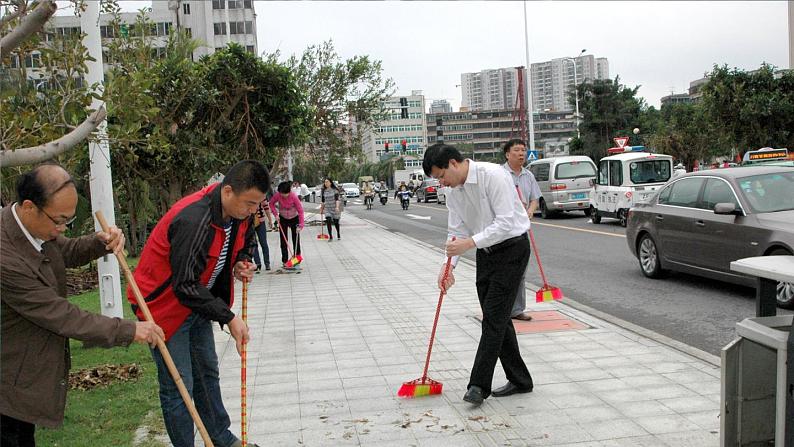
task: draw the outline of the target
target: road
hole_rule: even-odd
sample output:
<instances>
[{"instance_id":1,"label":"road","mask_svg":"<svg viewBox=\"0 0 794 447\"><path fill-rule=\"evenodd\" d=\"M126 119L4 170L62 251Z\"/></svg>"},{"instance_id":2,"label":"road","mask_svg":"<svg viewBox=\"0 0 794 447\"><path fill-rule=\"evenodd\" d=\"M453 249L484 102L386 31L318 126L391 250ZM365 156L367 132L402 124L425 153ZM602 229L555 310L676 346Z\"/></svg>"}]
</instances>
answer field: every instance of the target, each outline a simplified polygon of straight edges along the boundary
<instances>
[{"instance_id":1,"label":"road","mask_svg":"<svg viewBox=\"0 0 794 447\"><path fill-rule=\"evenodd\" d=\"M629 253L624 230L616 220L604 219L600 225L593 224L581 213L571 213L543 221L538 215L533 220L532 228L549 282L561 288L567 297L601 311L712 354L719 355L720 349L735 337L735 322L755 315L754 289L674 272L667 278L659 280L648 279L641 274L636 258ZM350 199L346 211L376 223L394 232L401 233L435 246L441 246L446 238L447 208L435 203L418 203L413 199L408 210L403 212L398 202L391 199L385 207L376 202L371 211L363 207L360 199ZM542 283L533 253L526 281L535 284ZM471 251L464 257L473 260L475 252Z\"/></svg>"}]
</instances>

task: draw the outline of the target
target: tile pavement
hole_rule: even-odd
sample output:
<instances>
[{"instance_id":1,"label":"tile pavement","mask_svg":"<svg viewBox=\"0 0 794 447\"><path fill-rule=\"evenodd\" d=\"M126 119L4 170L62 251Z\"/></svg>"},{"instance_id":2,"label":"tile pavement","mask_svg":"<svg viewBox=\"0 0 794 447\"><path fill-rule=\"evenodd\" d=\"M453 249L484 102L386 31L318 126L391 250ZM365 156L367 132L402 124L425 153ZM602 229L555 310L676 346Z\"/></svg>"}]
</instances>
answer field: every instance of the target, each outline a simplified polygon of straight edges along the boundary
<instances>
[{"instance_id":1,"label":"tile pavement","mask_svg":"<svg viewBox=\"0 0 794 447\"><path fill-rule=\"evenodd\" d=\"M411 399L397 398L396 393L402 382L420 377L438 295L434 283L442 261L440 252L345 213L342 219L342 240L329 242L316 239L319 227L307 226L302 239L304 262L301 274L260 273L251 284L248 300L251 335L248 365L249 440L263 446L428 446L705 447L719 445L719 368L703 361L559 303L530 304L530 311L556 311L586 326L582 329L519 334L521 351L535 382L534 393L488 399L477 409L462 401L480 332L473 265L461 262L456 270L456 284L444 300L429 376L444 383L443 395ZM222 389L234 432L240 431L240 361L229 335L216 331L216 345L221 364ZM500 366L496 366L495 387L505 382ZM278 258L275 237L271 242L273 260ZM239 294L234 309L239 311Z\"/></svg>"}]
</instances>

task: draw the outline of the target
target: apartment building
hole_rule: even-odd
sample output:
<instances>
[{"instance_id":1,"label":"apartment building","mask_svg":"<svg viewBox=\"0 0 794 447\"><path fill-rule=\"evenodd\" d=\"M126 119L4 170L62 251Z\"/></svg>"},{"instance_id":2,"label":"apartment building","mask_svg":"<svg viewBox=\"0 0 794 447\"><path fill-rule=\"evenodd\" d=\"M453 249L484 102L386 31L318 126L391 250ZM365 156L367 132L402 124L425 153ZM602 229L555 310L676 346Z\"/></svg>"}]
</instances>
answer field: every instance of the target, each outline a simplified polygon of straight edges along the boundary
<instances>
[{"instance_id":1,"label":"apartment building","mask_svg":"<svg viewBox=\"0 0 794 447\"><path fill-rule=\"evenodd\" d=\"M362 133L362 145L365 156L371 161L377 161L387 154L400 154L404 156L406 168L420 167L426 146L427 134L425 123L426 109L425 98L421 90L413 90L410 95L389 97L383 104L386 114L386 118L371 129L365 129ZM405 142L405 152L401 149Z\"/></svg>"},{"instance_id":2,"label":"apartment building","mask_svg":"<svg viewBox=\"0 0 794 447\"><path fill-rule=\"evenodd\" d=\"M609 66L607 58L596 58L592 55L584 55L574 58L558 58L548 61L531 64L533 111L574 111L575 101L571 100L570 96L574 90L574 84L578 85L598 79L609 79ZM574 72L574 63L576 67Z\"/></svg>"}]
</instances>

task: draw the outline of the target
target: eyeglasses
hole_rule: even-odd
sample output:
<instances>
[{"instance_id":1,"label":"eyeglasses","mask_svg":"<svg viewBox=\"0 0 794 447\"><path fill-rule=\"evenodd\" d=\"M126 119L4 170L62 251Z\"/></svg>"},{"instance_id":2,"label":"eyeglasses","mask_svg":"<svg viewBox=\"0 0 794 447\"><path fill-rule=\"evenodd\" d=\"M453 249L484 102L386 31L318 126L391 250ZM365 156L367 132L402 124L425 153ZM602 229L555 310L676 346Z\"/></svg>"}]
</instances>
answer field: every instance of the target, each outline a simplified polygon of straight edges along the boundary
<instances>
[{"instance_id":1,"label":"eyeglasses","mask_svg":"<svg viewBox=\"0 0 794 447\"><path fill-rule=\"evenodd\" d=\"M76 215L64 221L58 221L48 214L43 208L39 207L39 210L46 216L57 226L65 226L63 227L71 228L72 225L76 219Z\"/></svg>"}]
</instances>

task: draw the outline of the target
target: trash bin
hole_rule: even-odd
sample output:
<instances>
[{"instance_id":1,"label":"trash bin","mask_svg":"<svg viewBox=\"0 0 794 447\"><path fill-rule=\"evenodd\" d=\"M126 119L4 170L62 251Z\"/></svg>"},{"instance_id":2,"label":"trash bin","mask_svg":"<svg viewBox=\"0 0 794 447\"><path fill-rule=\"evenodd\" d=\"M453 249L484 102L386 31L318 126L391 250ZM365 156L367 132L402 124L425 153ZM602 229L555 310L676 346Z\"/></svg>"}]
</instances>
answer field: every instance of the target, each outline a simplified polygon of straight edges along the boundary
<instances>
[{"instance_id":1,"label":"trash bin","mask_svg":"<svg viewBox=\"0 0 794 447\"><path fill-rule=\"evenodd\" d=\"M790 315L748 318L736 324L737 338L722 349L721 412L721 447L770 446L784 447L786 408L787 354L788 338L794 316Z\"/></svg>"}]
</instances>

